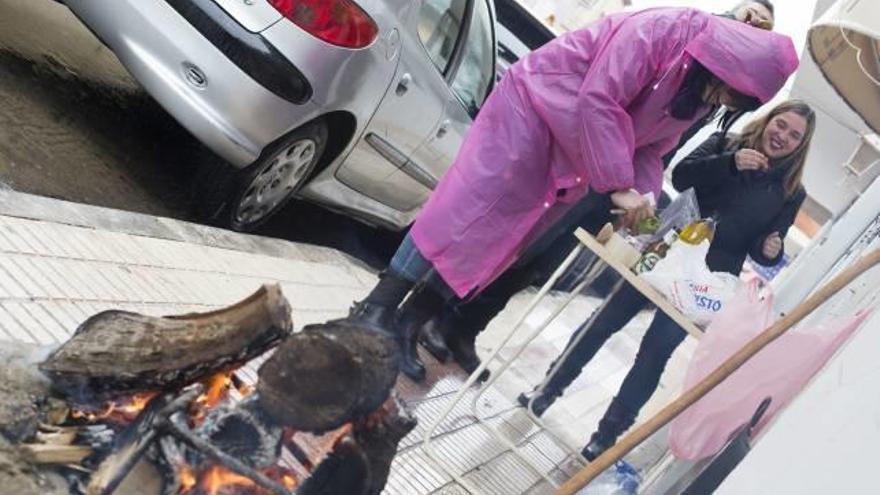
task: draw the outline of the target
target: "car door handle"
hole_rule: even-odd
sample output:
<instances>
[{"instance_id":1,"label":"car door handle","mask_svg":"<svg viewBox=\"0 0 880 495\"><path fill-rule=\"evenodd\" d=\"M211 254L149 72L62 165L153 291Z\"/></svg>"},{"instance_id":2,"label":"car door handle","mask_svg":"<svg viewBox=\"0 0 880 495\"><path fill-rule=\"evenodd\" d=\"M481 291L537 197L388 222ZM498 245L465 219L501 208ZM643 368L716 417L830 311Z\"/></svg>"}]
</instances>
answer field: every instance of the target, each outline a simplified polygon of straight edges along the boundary
<instances>
[{"instance_id":1,"label":"car door handle","mask_svg":"<svg viewBox=\"0 0 880 495\"><path fill-rule=\"evenodd\" d=\"M412 82L412 77L410 73L406 73L401 76L398 82L395 92L397 96L401 96L405 94L409 89L409 87Z\"/></svg>"},{"instance_id":2,"label":"car door handle","mask_svg":"<svg viewBox=\"0 0 880 495\"><path fill-rule=\"evenodd\" d=\"M440 138L444 137L447 133L451 122L448 118L442 122L441 123L436 133L436 138Z\"/></svg>"}]
</instances>

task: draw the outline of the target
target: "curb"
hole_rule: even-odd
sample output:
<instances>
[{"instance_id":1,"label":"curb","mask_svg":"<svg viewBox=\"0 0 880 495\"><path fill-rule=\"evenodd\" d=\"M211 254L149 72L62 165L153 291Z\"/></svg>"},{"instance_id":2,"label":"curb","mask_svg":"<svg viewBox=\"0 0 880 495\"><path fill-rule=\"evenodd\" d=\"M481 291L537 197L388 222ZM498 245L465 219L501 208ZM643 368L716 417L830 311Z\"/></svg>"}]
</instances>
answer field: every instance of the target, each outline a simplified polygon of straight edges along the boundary
<instances>
[{"instance_id":1,"label":"curb","mask_svg":"<svg viewBox=\"0 0 880 495\"><path fill-rule=\"evenodd\" d=\"M49 222L145 237L156 238L269 256L343 265L355 265L371 272L375 271L356 258L331 248L304 244L250 234L246 234L169 218L90 205L19 192L6 188L0 188L0 215L19 218Z\"/></svg>"}]
</instances>

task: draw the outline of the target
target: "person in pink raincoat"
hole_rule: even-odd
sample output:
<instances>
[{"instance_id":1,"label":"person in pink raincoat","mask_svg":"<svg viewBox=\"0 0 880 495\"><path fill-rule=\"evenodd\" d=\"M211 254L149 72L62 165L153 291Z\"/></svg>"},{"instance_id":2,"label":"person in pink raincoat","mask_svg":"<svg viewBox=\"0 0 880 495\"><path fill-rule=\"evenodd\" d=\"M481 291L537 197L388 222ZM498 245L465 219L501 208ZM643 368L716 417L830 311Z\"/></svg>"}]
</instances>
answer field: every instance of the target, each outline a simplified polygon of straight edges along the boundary
<instances>
[{"instance_id":1,"label":"person in pink raincoat","mask_svg":"<svg viewBox=\"0 0 880 495\"><path fill-rule=\"evenodd\" d=\"M509 267L529 244L590 190L611 195L612 203L627 212L626 221L633 221L653 213L645 194L658 195L662 185L662 156L676 145L683 131L718 104L734 109L751 109L772 98L799 64L790 38L693 9L660 8L610 15L587 28L562 35L514 64L485 102L460 149L457 158L432 195L374 290L353 308L349 318L392 334L401 343L401 372L418 381L426 374L415 350L417 329L451 297L465 298L478 292ZM402 307L398 307L417 283L421 285Z\"/></svg>"}]
</instances>

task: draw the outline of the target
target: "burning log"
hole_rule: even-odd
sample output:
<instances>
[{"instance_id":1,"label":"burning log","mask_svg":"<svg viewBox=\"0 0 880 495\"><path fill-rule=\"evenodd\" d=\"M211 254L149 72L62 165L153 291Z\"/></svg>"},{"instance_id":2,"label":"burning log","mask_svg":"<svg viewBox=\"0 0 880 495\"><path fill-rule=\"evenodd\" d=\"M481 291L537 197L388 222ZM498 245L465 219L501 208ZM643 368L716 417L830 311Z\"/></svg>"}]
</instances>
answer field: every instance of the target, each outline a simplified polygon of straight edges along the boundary
<instances>
[{"instance_id":1,"label":"burning log","mask_svg":"<svg viewBox=\"0 0 880 495\"><path fill-rule=\"evenodd\" d=\"M360 446L351 437L347 437L338 442L331 454L326 457L312 474L297 490L297 495L334 495L338 494L357 495L366 495L370 484L371 473L368 459Z\"/></svg>"},{"instance_id":2,"label":"burning log","mask_svg":"<svg viewBox=\"0 0 880 495\"><path fill-rule=\"evenodd\" d=\"M79 327L73 337L45 360L39 368L51 377L54 388L80 401L96 401L144 391L169 390L181 387L224 369L238 366L272 348L292 331L290 308L278 285L266 285L246 299L230 307L211 312L162 317L152 317L124 311L105 311L89 318Z\"/></svg>"},{"instance_id":3,"label":"burning log","mask_svg":"<svg viewBox=\"0 0 880 495\"><path fill-rule=\"evenodd\" d=\"M286 340L260 368L257 389L260 404L277 423L303 431L322 432L334 429L365 416L376 409L387 399L396 379L398 371L396 348L391 339L346 320L335 320L323 324L311 325Z\"/></svg>"},{"instance_id":4,"label":"burning log","mask_svg":"<svg viewBox=\"0 0 880 495\"><path fill-rule=\"evenodd\" d=\"M416 418L408 411L402 407L396 397L392 396L380 410L370 415L367 420L357 425L354 430L354 438L360 446L369 462L370 478L366 493L370 495L378 495L383 491L389 475L392 463L397 452L399 442L411 432L417 424Z\"/></svg>"}]
</instances>

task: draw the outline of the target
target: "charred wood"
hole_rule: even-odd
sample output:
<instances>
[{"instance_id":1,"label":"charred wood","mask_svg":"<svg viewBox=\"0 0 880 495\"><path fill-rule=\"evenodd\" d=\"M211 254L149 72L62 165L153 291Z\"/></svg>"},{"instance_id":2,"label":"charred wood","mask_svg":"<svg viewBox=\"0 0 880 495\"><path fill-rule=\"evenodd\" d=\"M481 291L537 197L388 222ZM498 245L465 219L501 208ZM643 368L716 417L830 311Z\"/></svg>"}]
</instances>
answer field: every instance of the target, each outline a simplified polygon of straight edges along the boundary
<instances>
[{"instance_id":1,"label":"charred wood","mask_svg":"<svg viewBox=\"0 0 880 495\"><path fill-rule=\"evenodd\" d=\"M196 385L179 395L172 393L162 394L153 398L132 424L117 437L113 453L104 459L91 477L85 495L111 495L129 473L134 466L152 445L160 433L158 428L165 422L167 417L175 412L186 408L204 390L200 385Z\"/></svg>"},{"instance_id":2,"label":"charred wood","mask_svg":"<svg viewBox=\"0 0 880 495\"><path fill-rule=\"evenodd\" d=\"M236 367L274 347L292 331L290 308L278 285L266 285L246 299L232 306L212 312L163 317L154 317L123 311L106 311L93 316L80 325L73 337L48 357L39 367L52 379L53 387L69 396L76 402L94 402L144 391L167 390L181 387L220 371Z\"/></svg>"},{"instance_id":3,"label":"charred wood","mask_svg":"<svg viewBox=\"0 0 880 495\"><path fill-rule=\"evenodd\" d=\"M289 491L279 484L232 456L222 451L208 441L199 436L188 427L185 420L180 413L173 414L162 426L163 431L172 435L185 444L233 471L252 480L258 485L275 495L290 495Z\"/></svg>"},{"instance_id":4,"label":"charred wood","mask_svg":"<svg viewBox=\"0 0 880 495\"><path fill-rule=\"evenodd\" d=\"M370 471L370 480L367 493L371 495L378 495L383 491L389 475L392 463L398 450L399 442L415 428L417 421L409 411L405 409L393 395L380 410L373 414L364 421L356 425L354 431L354 437L368 459Z\"/></svg>"},{"instance_id":5,"label":"charred wood","mask_svg":"<svg viewBox=\"0 0 880 495\"><path fill-rule=\"evenodd\" d=\"M262 411L256 396L251 396L237 404L229 404L211 411L195 433L228 454L239 459L250 467L258 469L267 468L275 464L279 459L283 436L283 428L272 421L266 413Z\"/></svg>"},{"instance_id":6,"label":"charred wood","mask_svg":"<svg viewBox=\"0 0 880 495\"><path fill-rule=\"evenodd\" d=\"M297 495L335 495L339 494L356 495L366 495L371 484L370 477L370 464L365 453L353 438L346 437L337 444L334 449L318 466L312 474L297 490Z\"/></svg>"},{"instance_id":7,"label":"charred wood","mask_svg":"<svg viewBox=\"0 0 880 495\"><path fill-rule=\"evenodd\" d=\"M390 338L345 320L337 320L326 323L306 326L303 331L288 338L260 368L257 389L262 407L279 423L301 431L322 432L337 428L344 424L365 416L377 408L387 399L396 379L398 371L396 348Z\"/></svg>"}]
</instances>

